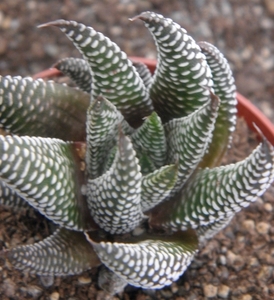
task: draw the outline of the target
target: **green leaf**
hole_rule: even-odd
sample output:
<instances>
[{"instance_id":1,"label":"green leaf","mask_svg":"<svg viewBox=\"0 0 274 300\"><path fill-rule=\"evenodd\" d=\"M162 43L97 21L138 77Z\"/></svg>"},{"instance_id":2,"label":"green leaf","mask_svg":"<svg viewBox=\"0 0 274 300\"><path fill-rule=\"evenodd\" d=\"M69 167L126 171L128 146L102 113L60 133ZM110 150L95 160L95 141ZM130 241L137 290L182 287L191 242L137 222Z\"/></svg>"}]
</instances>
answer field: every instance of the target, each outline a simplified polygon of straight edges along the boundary
<instances>
[{"instance_id":1,"label":"green leaf","mask_svg":"<svg viewBox=\"0 0 274 300\"><path fill-rule=\"evenodd\" d=\"M95 222L104 230L112 234L122 234L130 231L140 224L144 216L141 211L140 201L141 191L141 178L140 167L134 150L131 142L129 138L125 136L120 132L117 155L111 168L103 175L95 179L89 179L87 188L88 192L88 204Z\"/></svg>"},{"instance_id":2,"label":"green leaf","mask_svg":"<svg viewBox=\"0 0 274 300\"><path fill-rule=\"evenodd\" d=\"M65 58L60 60L52 66L62 72L65 75L71 78L74 83L83 91L91 94L92 77L90 68L88 63L84 59L69 57L70 58Z\"/></svg>"},{"instance_id":3,"label":"green leaf","mask_svg":"<svg viewBox=\"0 0 274 300\"><path fill-rule=\"evenodd\" d=\"M175 199L173 204L169 203L164 207L161 208L161 212L152 217L151 226L159 225L176 230L184 230L187 228L192 228L196 229L208 237L216 233L238 212L244 207L246 207L264 193L273 181L274 177L274 149L265 139L246 159L235 164L197 171L190 179L180 195Z\"/></svg>"},{"instance_id":4,"label":"green leaf","mask_svg":"<svg viewBox=\"0 0 274 300\"><path fill-rule=\"evenodd\" d=\"M231 140L231 133L235 130L237 109L236 88L232 72L228 63L222 53L214 46L206 42L200 42L199 45L206 56L207 62L211 70L213 77L215 94L220 98L220 105L211 144L207 154L205 156L201 165L202 168L207 167L213 167L219 165L223 156L224 155Z\"/></svg>"},{"instance_id":5,"label":"green leaf","mask_svg":"<svg viewBox=\"0 0 274 300\"><path fill-rule=\"evenodd\" d=\"M94 100L101 95L105 97L115 105L122 113L130 124L141 123L143 118L151 113L153 109L149 95L143 82L132 63L116 44L111 41L101 33L97 32L92 28L73 21L58 20L41 25L40 27L55 26L60 28L74 44L88 62L91 68L92 76L92 96Z\"/></svg>"},{"instance_id":6,"label":"green leaf","mask_svg":"<svg viewBox=\"0 0 274 300\"><path fill-rule=\"evenodd\" d=\"M105 167L106 160L109 150L113 148L113 146L117 144L118 129L118 125L123 121L123 117L113 104L102 97L98 97L90 106L87 113L87 151L86 158L88 174L90 179L96 178L102 174Z\"/></svg>"},{"instance_id":7,"label":"green leaf","mask_svg":"<svg viewBox=\"0 0 274 300\"><path fill-rule=\"evenodd\" d=\"M73 144L70 144L57 139L44 138L36 137L0 136L0 180L15 193L26 200L29 204L39 210L39 212L54 222L68 228L79 230L90 227L85 202L84 195L81 194L81 188L84 183L84 172L80 170L80 162L76 154L76 150Z\"/></svg>"},{"instance_id":8,"label":"green leaf","mask_svg":"<svg viewBox=\"0 0 274 300\"><path fill-rule=\"evenodd\" d=\"M15 209L25 209L29 208L29 204L21 197L18 195L14 189L8 187L5 182L0 181L0 205L2 205L6 207L14 208Z\"/></svg>"},{"instance_id":9,"label":"green leaf","mask_svg":"<svg viewBox=\"0 0 274 300\"><path fill-rule=\"evenodd\" d=\"M152 289L157 289L169 285L180 277L184 272L192 260L197 250L197 240L193 234L188 232L184 233L180 232L169 236L161 236L160 240L155 234L152 239L144 239L141 236L141 241L135 243L113 242L103 242L97 243L88 238L98 256L104 264L121 278L133 286Z\"/></svg>"},{"instance_id":10,"label":"green leaf","mask_svg":"<svg viewBox=\"0 0 274 300\"><path fill-rule=\"evenodd\" d=\"M209 89L213 84L210 70L207 64L205 57L200 48L184 29L170 19L165 18L158 14L150 12L145 12L133 19L141 19L149 29L155 40L158 52L158 64L154 75L153 82L150 88L150 94L156 111L164 122L171 119L185 116L193 112L207 101L209 96Z\"/></svg>"},{"instance_id":11,"label":"green leaf","mask_svg":"<svg viewBox=\"0 0 274 300\"><path fill-rule=\"evenodd\" d=\"M136 70L140 76L146 88L148 88L152 82L152 75L149 69L144 63L138 62L133 62L133 66L137 69Z\"/></svg>"},{"instance_id":12,"label":"green leaf","mask_svg":"<svg viewBox=\"0 0 274 300\"><path fill-rule=\"evenodd\" d=\"M46 82L40 79L34 80L30 78L13 77L7 76L5 77L0 77L0 103L1 107L0 116L0 124L6 131L21 135L28 135L59 138L65 140L84 140L85 136L85 128L86 112L89 102L89 98L88 94L82 92L66 86L52 82L53 81Z\"/></svg>"},{"instance_id":13,"label":"green leaf","mask_svg":"<svg viewBox=\"0 0 274 300\"><path fill-rule=\"evenodd\" d=\"M100 265L101 263L93 248L86 239L84 233L68 230L64 228L60 228L51 236L35 244L19 246L7 251L7 257L10 262L15 268L39 275L57 275L61 276L78 274L93 267Z\"/></svg>"},{"instance_id":14,"label":"green leaf","mask_svg":"<svg viewBox=\"0 0 274 300\"><path fill-rule=\"evenodd\" d=\"M154 111L150 116L146 118L144 122L131 136L132 141L134 145L134 149L136 150L139 157L140 157L145 153L150 159L157 168L159 168L163 166L166 160L166 154L167 148L164 128L162 124L161 120L157 114Z\"/></svg>"},{"instance_id":15,"label":"green leaf","mask_svg":"<svg viewBox=\"0 0 274 300\"><path fill-rule=\"evenodd\" d=\"M178 179L173 191L176 191L182 188L188 178L192 174L203 157L211 140L213 130L218 111L219 104L219 100L215 95L211 94L211 99L200 108L188 116L181 118L172 120L165 124L164 129L165 127L168 149L168 158L167 163L170 164L178 160Z\"/></svg>"},{"instance_id":16,"label":"green leaf","mask_svg":"<svg viewBox=\"0 0 274 300\"><path fill-rule=\"evenodd\" d=\"M178 165L169 165L161 168L147 175L142 177L142 184L141 201L142 211L144 212L149 210L157 205L167 198L170 194L174 186L177 181Z\"/></svg>"}]
</instances>

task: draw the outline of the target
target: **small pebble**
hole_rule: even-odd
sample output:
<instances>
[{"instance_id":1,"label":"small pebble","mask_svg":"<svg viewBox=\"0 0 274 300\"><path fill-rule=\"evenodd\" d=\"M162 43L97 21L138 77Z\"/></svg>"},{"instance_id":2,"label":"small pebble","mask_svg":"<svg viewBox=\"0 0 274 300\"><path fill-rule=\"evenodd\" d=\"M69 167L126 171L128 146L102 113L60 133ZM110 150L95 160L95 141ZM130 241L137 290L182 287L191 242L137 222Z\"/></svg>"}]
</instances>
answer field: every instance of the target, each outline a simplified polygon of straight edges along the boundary
<instances>
[{"instance_id":1,"label":"small pebble","mask_svg":"<svg viewBox=\"0 0 274 300\"><path fill-rule=\"evenodd\" d=\"M269 224L265 222L260 222L256 225L256 229L258 233L264 235L268 234L270 228L270 224Z\"/></svg>"},{"instance_id":2,"label":"small pebble","mask_svg":"<svg viewBox=\"0 0 274 300\"><path fill-rule=\"evenodd\" d=\"M59 294L58 292L53 292L50 296L50 300L59 300L60 295Z\"/></svg>"},{"instance_id":3,"label":"small pebble","mask_svg":"<svg viewBox=\"0 0 274 300\"><path fill-rule=\"evenodd\" d=\"M218 287L218 296L221 298L227 299L229 295L230 291L230 288L226 285L222 285Z\"/></svg>"},{"instance_id":4,"label":"small pebble","mask_svg":"<svg viewBox=\"0 0 274 300\"><path fill-rule=\"evenodd\" d=\"M252 300L252 296L248 294L246 294L242 296L241 300Z\"/></svg>"},{"instance_id":5,"label":"small pebble","mask_svg":"<svg viewBox=\"0 0 274 300\"><path fill-rule=\"evenodd\" d=\"M216 297L218 288L216 286L209 284L207 286L206 284L203 288L204 294L205 297L209 298Z\"/></svg>"},{"instance_id":6,"label":"small pebble","mask_svg":"<svg viewBox=\"0 0 274 300\"><path fill-rule=\"evenodd\" d=\"M245 220L243 223L244 228L249 231L250 231L254 230L255 226L255 222L252 220Z\"/></svg>"},{"instance_id":7,"label":"small pebble","mask_svg":"<svg viewBox=\"0 0 274 300\"><path fill-rule=\"evenodd\" d=\"M272 212L273 210L273 208L271 204L269 203L265 203L264 205L264 209L268 212Z\"/></svg>"},{"instance_id":8,"label":"small pebble","mask_svg":"<svg viewBox=\"0 0 274 300\"><path fill-rule=\"evenodd\" d=\"M78 281L79 283L84 285L87 284L91 283L91 278L89 277L80 276L78 279Z\"/></svg>"}]
</instances>

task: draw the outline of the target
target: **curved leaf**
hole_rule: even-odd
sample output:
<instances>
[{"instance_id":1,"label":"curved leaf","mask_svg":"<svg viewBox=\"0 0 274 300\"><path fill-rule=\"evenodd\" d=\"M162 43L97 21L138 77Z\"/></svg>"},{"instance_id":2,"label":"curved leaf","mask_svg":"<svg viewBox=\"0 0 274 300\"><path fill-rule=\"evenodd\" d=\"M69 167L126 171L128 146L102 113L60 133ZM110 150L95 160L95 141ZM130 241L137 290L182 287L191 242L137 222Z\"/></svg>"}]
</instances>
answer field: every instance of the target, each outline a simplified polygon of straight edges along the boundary
<instances>
[{"instance_id":1,"label":"curved leaf","mask_svg":"<svg viewBox=\"0 0 274 300\"><path fill-rule=\"evenodd\" d=\"M85 228L89 228L87 211L85 207L85 201L84 196L80 193L82 184L84 184L83 173L80 169L80 163L77 159L73 145L57 139L43 138L36 137L0 136L0 179L8 187L24 199L41 213L54 222L68 228L79 230Z\"/></svg>"},{"instance_id":2,"label":"curved leaf","mask_svg":"<svg viewBox=\"0 0 274 300\"><path fill-rule=\"evenodd\" d=\"M132 285L137 287L158 289L170 284L179 278L184 272L192 260L197 250L197 239L193 238L193 234L185 233L179 233L171 236L161 236L161 239L145 239L137 243L107 242L94 242L87 237L101 261L112 271L125 281Z\"/></svg>"},{"instance_id":3,"label":"curved leaf","mask_svg":"<svg viewBox=\"0 0 274 300\"><path fill-rule=\"evenodd\" d=\"M219 100L215 95L211 94L211 99L199 109L186 117L172 120L165 124L164 129L165 127L168 149L168 159L167 163L173 163L176 158L178 161L178 177L177 182L174 188L175 192L182 188L188 178L192 174L203 157L211 141L212 133L217 116L219 104Z\"/></svg>"},{"instance_id":4,"label":"curved leaf","mask_svg":"<svg viewBox=\"0 0 274 300\"><path fill-rule=\"evenodd\" d=\"M231 133L235 130L237 107L236 88L233 75L229 65L222 53L214 46L206 42L200 42L199 45L206 56L207 62L211 70L213 77L214 85L213 85L215 93L220 99L220 105L211 144L207 154L206 154L200 167L213 167L218 165L226 151L231 139Z\"/></svg>"},{"instance_id":5,"label":"curved leaf","mask_svg":"<svg viewBox=\"0 0 274 300\"><path fill-rule=\"evenodd\" d=\"M141 123L143 118L151 113L153 109L151 101L145 85L134 67L124 52L122 52L118 46L107 38L101 33L97 32L92 28L73 21L58 20L41 25L40 27L55 26L60 28L74 44L83 55L90 65L92 74L92 96L94 100L101 95L105 97L110 101L121 111L125 118L130 124Z\"/></svg>"},{"instance_id":6,"label":"curved leaf","mask_svg":"<svg viewBox=\"0 0 274 300\"><path fill-rule=\"evenodd\" d=\"M81 141L85 139L85 128L86 112L89 101L89 95L64 85L58 84L51 81L47 82L40 79L34 80L30 78L13 77L7 76L5 77L0 77L0 103L1 107L0 114L0 124L6 131L21 135L29 135L47 137L53 137L71 141Z\"/></svg>"},{"instance_id":7,"label":"curved leaf","mask_svg":"<svg viewBox=\"0 0 274 300\"><path fill-rule=\"evenodd\" d=\"M40 275L60 275L58 276L67 275L71 275L78 274L93 267L100 265L101 263L93 248L86 239L84 233L68 230L64 228L60 228L51 236L35 244L19 246L7 251L6 256L15 268Z\"/></svg>"},{"instance_id":8,"label":"curved leaf","mask_svg":"<svg viewBox=\"0 0 274 300\"><path fill-rule=\"evenodd\" d=\"M71 78L79 88L85 92L90 93L91 93L92 77L90 68L88 63L84 59L69 57L70 58L65 58L60 60L52 66L62 72L65 75Z\"/></svg>"},{"instance_id":9,"label":"curved leaf","mask_svg":"<svg viewBox=\"0 0 274 300\"><path fill-rule=\"evenodd\" d=\"M174 118L182 117L191 113L197 109L207 101L209 97L209 90L213 84L210 69L207 64L205 57L200 48L184 29L170 19L166 18L158 14L150 12L144 12L133 19L141 19L148 28L153 36L157 46L158 54L158 62L157 66L150 89L150 94L156 111L164 122Z\"/></svg>"},{"instance_id":10,"label":"curved leaf","mask_svg":"<svg viewBox=\"0 0 274 300\"><path fill-rule=\"evenodd\" d=\"M151 226L162 226L176 230L184 230L188 228L198 229L203 235L210 236L218 232L236 213L256 200L258 196L262 195L273 181L274 177L274 148L265 139L246 159L235 164L197 171L190 179L180 195L176 199L173 204L169 203L169 211L167 211L168 206L164 207L151 218Z\"/></svg>"}]
</instances>

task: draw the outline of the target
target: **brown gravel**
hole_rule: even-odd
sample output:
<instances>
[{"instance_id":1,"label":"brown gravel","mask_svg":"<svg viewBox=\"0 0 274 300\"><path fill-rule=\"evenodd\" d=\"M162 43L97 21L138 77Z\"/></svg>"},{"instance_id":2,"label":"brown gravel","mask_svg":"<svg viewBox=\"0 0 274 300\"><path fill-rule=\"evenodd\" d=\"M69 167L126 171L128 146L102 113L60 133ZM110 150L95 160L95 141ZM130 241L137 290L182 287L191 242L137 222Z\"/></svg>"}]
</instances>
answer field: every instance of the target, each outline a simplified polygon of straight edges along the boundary
<instances>
[{"instance_id":1,"label":"brown gravel","mask_svg":"<svg viewBox=\"0 0 274 300\"><path fill-rule=\"evenodd\" d=\"M134 1L126 0L63 0L31 1L10 0L0 2L0 74L25 75L33 74L52 65L60 58L79 55L66 38L56 29L36 29L38 24L61 18L72 19L85 23L104 33L120 45L123 50L130 55L155 57L155 48L149 34L141 22L130 23L127 19L147 9L159 12L181 24L197 40L206 40L215 44L223 51L229 60L234 71L238 90L252 100L274 122L273 86L274 72L274 5L272 0L187 0L183 1L169 0ZM140 300L159 299L191 300L198 299L274 299L274 188L273 185L263 197L235 217L229 226L208 243L200 252L184 276L170 287L157 291L145 291L127 286L126 292L113 299L136 299ZM93 299L106 299L105 295L97 289L96 280L97 270L92 270L83 274L66 278L55 278L53 284L47 287L36 277L16 271L4 261L0 261L0 298L4 300L39 299L66 299L70 300ZM33 211L21 214L0 208L0 247L8 247L40 240L49 234L51 229L45 219ZM234 155L242 155L251 151L245 128L236 139L239 146L229 153L230 159L234 160Z\"/></svg>"}]
</instances>

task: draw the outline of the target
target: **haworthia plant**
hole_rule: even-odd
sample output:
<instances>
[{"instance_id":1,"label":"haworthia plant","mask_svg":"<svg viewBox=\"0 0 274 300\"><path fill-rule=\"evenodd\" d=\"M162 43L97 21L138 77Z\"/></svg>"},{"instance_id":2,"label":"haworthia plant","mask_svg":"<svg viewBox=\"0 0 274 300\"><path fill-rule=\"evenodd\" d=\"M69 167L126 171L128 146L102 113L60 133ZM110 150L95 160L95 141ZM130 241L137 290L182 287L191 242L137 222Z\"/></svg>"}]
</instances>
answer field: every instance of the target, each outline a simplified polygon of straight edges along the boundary
<instances>
[{"instance_id":1,"label":"haworthia plant","mask_svg":"<svg viewBox=\"0 0 274 300\"><path fill-rule=\"evenodd\" d=\"M274 147L262 136L262 143L244 160L232 165L218 166L228 146L236 123L236 101L234 80L227 61L217 48L205 42L196 43L185 30L171 20L151 12L146 12L132 19L143 21L154 37L158 52L158 61L155 75L150 75L147 67L139 63L132 63L116 44L94 29L73 21L58 20L39 27L57 26L63 31L83 55L82 59L67 58L57 62L55 66L74 81L76 88L48 81L6 76L0 78L0 124L5 133L0 138L0 204L16 208L31 205L59 227L53 235L33 245L24 245L3 251L4 255L16 268L45 276L75 274L102 264L98 282L108 293L113 294L123 289L126 284L150 289L161 288L178 279L188 267L198 249L199 242L205 241L227 225L236 212L247 206L265 191L274 180Z\"/></svg>"}]
</instances>

